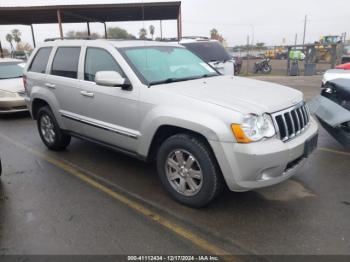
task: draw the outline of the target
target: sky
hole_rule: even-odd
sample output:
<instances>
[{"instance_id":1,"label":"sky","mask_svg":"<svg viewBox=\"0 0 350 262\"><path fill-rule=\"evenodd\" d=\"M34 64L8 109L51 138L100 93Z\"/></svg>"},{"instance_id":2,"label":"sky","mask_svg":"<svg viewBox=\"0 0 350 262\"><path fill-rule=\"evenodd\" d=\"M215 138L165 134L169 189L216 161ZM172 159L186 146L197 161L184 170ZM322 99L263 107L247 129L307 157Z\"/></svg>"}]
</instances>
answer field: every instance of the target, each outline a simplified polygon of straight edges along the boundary
<instances>
[{"instance_id":1,"label":"sky","mask_svg":"<svg viewBox=\"0 0 350 262\"><path fill-rule=\"evenodd\" d=\"M298 44L302 43L305 15L308 15L306 34L306 42L315 42L323 35L339 35L345 31L350 39L350 15L349 0L296 0L290 1L282 0L182 0L183 36L209 36L209 32L212 28L216 28L222 36L226 39L228 46L247 44L247 35L253 43L263 42L269 45L293 44L296 33L298 36ZM54 0L50 1L36 0L10 0L0 0L0 6L19 6L67 4L77 4L141 2L161 2L157 0L148 1L134 0L105 0L101 1L91 0ZM145 27L147 30L151 23L155 26L155 37L160 36L159 21L148 21L144 22L127 22L107 23L107 26L119 26L137 36L140 28ZM49 25L34 25L35 34L38 42L51 37L58 37L59 33L57 24ZM12 25L14 26L0 26L0 39L4 46L8 48L8 44L5 40L5 35L14 28L18 28L22 33L22 40L32 44L29 26ZM173 37L177 36L176 21L163 21L163 37ZM64 24L63 29L65 33L71 30L86 30L86 24ZM96 23L91 25L91 31L103 34L103 24Z\"/></svg>"}]
</instances>

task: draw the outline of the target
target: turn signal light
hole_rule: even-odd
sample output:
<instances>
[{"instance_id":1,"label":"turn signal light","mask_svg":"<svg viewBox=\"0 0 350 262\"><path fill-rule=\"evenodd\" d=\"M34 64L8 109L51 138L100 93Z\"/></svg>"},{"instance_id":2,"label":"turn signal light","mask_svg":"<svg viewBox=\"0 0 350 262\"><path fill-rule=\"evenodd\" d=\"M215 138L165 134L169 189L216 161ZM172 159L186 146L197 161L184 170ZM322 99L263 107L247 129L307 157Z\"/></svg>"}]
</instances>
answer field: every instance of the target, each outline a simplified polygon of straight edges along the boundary
<instances>
[{"instance_id":1,"label":"turn signal light","mask_svg":"<svg viewBox=\"0 0 350 262\"><path fill-rule=\"evenodd\" d=\"M231 128L234 135L237 141L237 142L242 143L249 143L253 141L247 137L239 124L231 124Z\"/></svg>"}]
</instances>

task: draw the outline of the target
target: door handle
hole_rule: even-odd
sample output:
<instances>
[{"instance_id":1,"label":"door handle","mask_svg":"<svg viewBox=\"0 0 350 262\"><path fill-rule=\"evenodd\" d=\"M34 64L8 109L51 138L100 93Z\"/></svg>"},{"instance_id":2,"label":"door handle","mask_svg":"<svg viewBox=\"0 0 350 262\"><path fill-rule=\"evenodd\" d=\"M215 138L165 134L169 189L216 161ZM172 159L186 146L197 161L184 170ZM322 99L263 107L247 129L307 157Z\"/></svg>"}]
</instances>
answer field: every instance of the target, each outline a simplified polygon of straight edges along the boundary
<instances>
[{"instance_id":1,"label":"door handle","mask_svg":"<svg viewBox=\"0 0 350 262\"><path fill-rule=\"evenodd\" d=\"M80 91L81 95L88 97L94 97L94 93L86 91L81 91L81 93Z\"/></svg>"},{"instance_id":2,"label":"door handle","mask_svg":"<svg viewBox=\"0 0 350 262\"><path fill-rule=\"evenodd\" d=\"M45 86L51 89L55 89L56 85L54 84L49 83L45 83Z\"/></svg>"}]
</instances>

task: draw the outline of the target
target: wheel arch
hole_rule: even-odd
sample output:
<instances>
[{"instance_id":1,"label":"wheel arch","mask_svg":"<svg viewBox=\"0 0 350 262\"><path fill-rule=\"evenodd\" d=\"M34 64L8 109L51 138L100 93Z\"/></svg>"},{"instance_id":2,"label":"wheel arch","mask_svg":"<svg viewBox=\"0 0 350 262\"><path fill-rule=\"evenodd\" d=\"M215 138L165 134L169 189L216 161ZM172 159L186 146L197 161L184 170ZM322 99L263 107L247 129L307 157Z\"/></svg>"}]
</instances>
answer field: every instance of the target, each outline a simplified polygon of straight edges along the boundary
<instances>
[{"instance_id":1,"label":"wheel arch","mask_svg":"<svg viewBox=\"0 0 350 262\"><path fill-rule=\"evenodd\" d=\"M31 110L33 119L36 120L37 120L37 116L40 109L41 108L45 106L47 106L51 108L48 102L45 100L41 98L35 98L32 103Z\"/></svg>"},{"instance_id":2,"label":"wheel arch","mask_svg":"<svg viewBox=\"0 0 350 262\"><path fill-rule=\"evenodd\" d=\"M161 144L168 138L177 134L187 134L195 136L201 140L206 144L216 160L215 154L206 136L197 131L190 129L189 129L175 125L168 124L164 124L164 125L159 126L153 136L147 151L147 160L152 161L155 159L158 150Z\"/></svg>"}]
</instances>

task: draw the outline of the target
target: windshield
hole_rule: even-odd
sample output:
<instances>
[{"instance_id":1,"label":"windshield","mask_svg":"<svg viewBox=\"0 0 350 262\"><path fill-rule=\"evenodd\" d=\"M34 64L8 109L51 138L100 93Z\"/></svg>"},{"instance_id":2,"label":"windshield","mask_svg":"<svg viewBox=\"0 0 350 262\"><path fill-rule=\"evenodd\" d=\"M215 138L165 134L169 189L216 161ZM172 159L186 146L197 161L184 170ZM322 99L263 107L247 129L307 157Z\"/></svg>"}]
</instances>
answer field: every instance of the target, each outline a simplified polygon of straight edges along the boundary
<instances>
[{"instance_id":1,"label":"windshield","mask_svg":"<svg viewBox=\"0 0 350 262\"><path fill-rule=\"evenodd\" d=\"M24 64L20 63L21 64L15 63L9 63L1 64L0 62L0 79L4 79L17 78L24 76L23 75Z\"/></svg>"},{"instance_id":2,"label":"windshield","mask_svg":"<svg viewBox=\"0 0 350 262\"><path fill-rule=\"evenodd\" d=\"M165 46L161 47L157 46L153 46L149 47L124 48L121 51L126 58L139 75L142 78L150 85L179 81L183 81L193 79L218 75L218 73L206 63L194 54L184 48L178 47L173 47Z\"/></svg>"},{"instance_id":3,"label":"windshield","mask_svg":"<svg viewBox=\"0 0 350 262\"><path fill-rule=\"evenodd\" d=\"M195 42L193 43L183 43L182 45L200 57L205 61L207 62L226 61L232 59L226 50L220 43L216 42Z\"/></svg>"}]
</instances>

